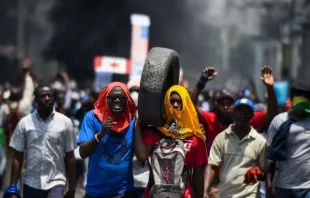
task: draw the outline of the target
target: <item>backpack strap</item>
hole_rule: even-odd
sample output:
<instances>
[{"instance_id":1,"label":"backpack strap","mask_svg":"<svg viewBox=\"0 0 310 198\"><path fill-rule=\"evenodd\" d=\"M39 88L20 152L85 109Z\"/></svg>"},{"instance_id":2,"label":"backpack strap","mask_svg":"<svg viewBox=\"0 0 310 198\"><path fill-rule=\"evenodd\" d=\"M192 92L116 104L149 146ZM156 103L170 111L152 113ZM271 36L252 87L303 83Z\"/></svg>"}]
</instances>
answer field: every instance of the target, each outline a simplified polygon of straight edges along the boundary
<instances>
[{"instance_id":1,"label":"backpack strap","mask_svg":"<svg viewBox=\"0 0 310 198\"><path fill-rule=\"evenodd\" d=\"M289 135L291 126L294 122L294 120L288 119L282 123L276 132L269 148L267 154L267 159L275 161L283 161L287 159L287 150L286 141Z\"/></svg>"}]
</instances>

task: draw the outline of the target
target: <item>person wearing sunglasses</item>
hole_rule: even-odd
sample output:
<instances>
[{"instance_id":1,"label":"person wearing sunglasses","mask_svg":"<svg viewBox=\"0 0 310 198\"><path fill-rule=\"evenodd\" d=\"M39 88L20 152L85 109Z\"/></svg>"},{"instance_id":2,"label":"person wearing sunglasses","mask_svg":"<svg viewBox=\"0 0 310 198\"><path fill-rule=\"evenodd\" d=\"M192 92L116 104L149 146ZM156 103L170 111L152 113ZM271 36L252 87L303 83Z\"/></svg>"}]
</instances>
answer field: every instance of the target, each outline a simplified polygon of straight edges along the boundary
<instances>
[{"instance_id":1,"label":"person wearing sunglasses","mask_svg":"<svg viewBox=\"0 0 310 198\"><path fill-rule=\"evenodd\" d=\"M132 166L133 150L133 132L134 130L136 105L130 95L128 88L122 83L118 82L114 82L104 87L92 110L85 115L80 131L80 134L77 142L80 146L80 156L84 159L89 157L88 171L85 198L121 197L125 198L133 196L134 187L133 182Z\"/></svg>"}]
</instances>

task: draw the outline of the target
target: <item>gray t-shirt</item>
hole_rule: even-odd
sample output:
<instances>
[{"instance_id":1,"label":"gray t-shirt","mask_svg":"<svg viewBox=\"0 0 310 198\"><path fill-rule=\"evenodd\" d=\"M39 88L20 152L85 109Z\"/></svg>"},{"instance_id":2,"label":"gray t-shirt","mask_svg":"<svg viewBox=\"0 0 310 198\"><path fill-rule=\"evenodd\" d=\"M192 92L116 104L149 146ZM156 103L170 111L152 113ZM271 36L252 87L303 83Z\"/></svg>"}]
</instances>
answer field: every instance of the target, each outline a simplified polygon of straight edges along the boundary
<instances>
[{"instance_id":1,"label":"gray t-shirt","mask_svg":"<svg viewBox=\"0 0 310 198\"><path fill-rule=\"evenodd\" d=\"M289 135L287 141L287 149L288 159L285 161L278 161L274 181L275 186L282 188L289 189L310 189L310 125L310 117L301 120L296 122L292 124ZM274 118L270 125L267 135L267 146L270 146L273 138L275 134L280 126L284 121L288 120L288 113L286 112L278 115Z\"/></svg>"}]
</instances>

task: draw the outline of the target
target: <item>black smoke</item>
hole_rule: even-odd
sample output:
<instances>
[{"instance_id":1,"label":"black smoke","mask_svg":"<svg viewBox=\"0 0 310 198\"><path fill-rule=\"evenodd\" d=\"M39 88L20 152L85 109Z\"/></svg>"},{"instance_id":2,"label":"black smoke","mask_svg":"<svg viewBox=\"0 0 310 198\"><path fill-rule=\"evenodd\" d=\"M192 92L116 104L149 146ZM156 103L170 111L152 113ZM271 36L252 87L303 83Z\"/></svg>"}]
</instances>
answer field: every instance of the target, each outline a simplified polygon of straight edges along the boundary
<instances>
[{"instance_id":1,"label":"black smoke","mask_svg":"<svg viewBox=\"0 0 310 198\"><path fill-rule=\"evenodd\" d=\"M190 85L193 86L204 66L209 65L216 66L221 73L214 85L221 86L225 84L227 77L237 71L246 76L250 74L253 54L250 38L243 34L231 54L230 63L231 68L225 73L221 71L222 60L220 36L221 27L214 21L212 25L208 23L210 6L219 0L193 0L189 1L171 0L162 0L158 1L150 0L68 0L22 0L34 18L27 22L26 29L26 36L30 47L29 51L33 51L30 55L34 60L36 72L41 78L48 79L52 77L58 69L64 69L74 78L81 82L93 78L93 57L99 55L104 55L126 57L130 57L130 43L131 35L130 14L135 13L148 14L151 20L150 33L150 47L160 46L176 50L180 56L180 61L183 68L185 78L189 79ZM226 13L222 13L224 19Z\"/></svg>"}]
</instances>

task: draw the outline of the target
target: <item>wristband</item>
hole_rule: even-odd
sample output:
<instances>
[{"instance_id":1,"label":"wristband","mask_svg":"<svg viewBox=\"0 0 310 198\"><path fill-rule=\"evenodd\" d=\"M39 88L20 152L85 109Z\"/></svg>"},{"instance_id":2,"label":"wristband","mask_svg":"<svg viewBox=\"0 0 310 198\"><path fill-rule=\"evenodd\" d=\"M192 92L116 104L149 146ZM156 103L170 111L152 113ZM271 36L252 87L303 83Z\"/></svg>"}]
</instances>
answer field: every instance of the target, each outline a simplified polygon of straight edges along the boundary
<instances>
[{"instance_id":1,"label":"wristband","mask_svg":"<svg viewBox=\"0 0 310 198\"><path fill-rule=\"evenodd\" d=\"M94 135L96 141L99 143L101 142L98 138L97 134L98 136L98 132L96 135L95 133L95 137Z\"/></svg>"},{"instance_id":2,"label":"wristband","mask_svg":"<svg viewBox=\"0 0 310 198\"><path fill-rule=\"evenodd\" d=\"M17 189L16 185L12 184L14 185L10 185L5 191L3 197L5 198L10 197L8 196L12 194L17 195L18 198L20 198L20 195Z\"/></svg>"},{"instance_id":3,"label":"wristband","mask_svg":"<svg viewBox=\"0 0 310 198\"><path fill-rule=\"evenodd\" d=\"M203 90L205 87L205 83L201 81L198 81L197 85L196 83L196 87L200 90Z\"/></svg>"}]
</instances>

